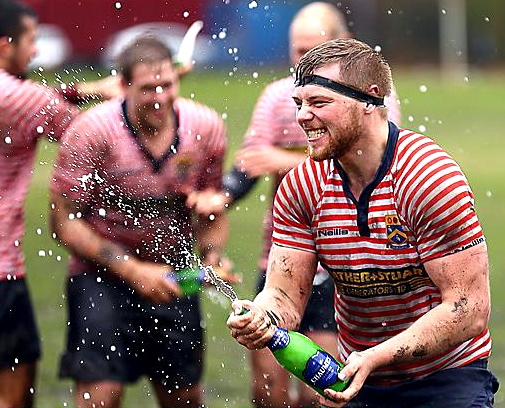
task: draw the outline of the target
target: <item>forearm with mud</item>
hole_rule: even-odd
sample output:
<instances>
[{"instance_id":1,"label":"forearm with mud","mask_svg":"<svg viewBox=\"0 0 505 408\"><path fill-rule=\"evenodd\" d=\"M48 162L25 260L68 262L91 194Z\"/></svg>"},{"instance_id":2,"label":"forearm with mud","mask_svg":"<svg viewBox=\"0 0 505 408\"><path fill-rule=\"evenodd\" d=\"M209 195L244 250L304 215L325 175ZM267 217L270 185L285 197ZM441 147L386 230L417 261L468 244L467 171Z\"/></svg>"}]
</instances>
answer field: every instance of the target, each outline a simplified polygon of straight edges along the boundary
<instances>
[{"instance_id":1,"label":"forearm with mud","mask_svg":"<svg viewBox=\"0 0 505 408\"><path fill-rule=\"evenodd\" d=\"M461 295L459 301L445 302L434 308L420 318L407 329L386 341L359 353L370 362L374 369L385 366L411 362L417 360L431 358L481 333L486 325L486 319L480 311L484 310L485 306L466 297Z\"/></svg>"},{"instance_id":2,"label":"forearm with mud","mask_svg":"<svg viewBox=\"0 0 505 408\"><path fill-rule=\"evenodd\" d=\"M302 259L297 266L297 260L281 253L279 256L271 256L269 260L269 267L270 275L267 275L267 280L264 289L255 297L254 302L266 310L273 312L278 321L274 322L279 326L289 330L296 330L299 326L307 303L311 292L313 275L307 272L315 269L315 264L307 263ZM302 270L308 271L304 274L295 274L292 272L301 266ZM273 246L275 252L284 251L277 246Z\"/></svg>"}]
</instances>

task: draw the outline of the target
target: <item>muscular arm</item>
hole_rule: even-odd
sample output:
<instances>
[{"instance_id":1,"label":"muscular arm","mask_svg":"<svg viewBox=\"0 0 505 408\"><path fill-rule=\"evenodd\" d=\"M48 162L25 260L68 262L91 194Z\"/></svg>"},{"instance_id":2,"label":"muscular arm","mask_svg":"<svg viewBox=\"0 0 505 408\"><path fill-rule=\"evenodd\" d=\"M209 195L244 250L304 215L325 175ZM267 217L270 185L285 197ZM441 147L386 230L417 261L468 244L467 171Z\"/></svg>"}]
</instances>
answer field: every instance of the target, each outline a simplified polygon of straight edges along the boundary
<instances>
[{"instance_id":1,"label":"muscular arm","mask_svg":"<svg viewBox=\"0 0 505 408\"><path fill-rule=\"evenodd\" d=\"M167 270L166 265L143 262L126 253L120 246L96 233L86 221L78 215L81 209L75 202L57 193L51 192L51 212L50 217L52 229L58 240L66 246L68 250L80 257L93 261L108 268L110 272L125 281L143 296L156 303L169 302L174 296L179 296L181 292L177 285L165 277Z\"/></svg>"},{"instance_id":2,"label":"muscular arm","mask_svg":"<svg viewBox=\"0 0 505 408\"><path fill-rule=\"evenodd\" d=\"M196 210L196 212L205 216L212 214L222 213L232 204L241 199L245 196L252 190L260 176L275 173L283 174L300 163L306 158L305 154L297 152L291 152L272 146L262 146L260 147L252 147L241 150L237 155L236 164L229 173L224 176L223 181L222 191L209 190L197 193L190 194L188 205Z\"/></svg>"},{"instance_id":3,"label":"muscular arm","mask_svg":"<svg viewBox=\"0 0 505 408\"><path fill-rule=\"evenodd\" d=\"M442 303L429 311L403 332L376 346L359 353L352 353L348 360L346 368L342 371L342 375L348 377L354 376L352 383L343 395L352 398L357 392L368 375L377 368L432 357L481 333L486 328L490 311L490 296L487 253L485 245L482 244L447 256L426 262L425 267L428 273L441 292ZM337 398L338 394L329 391L328 395Z\"/></svg>"},{"instance_id":4,"label":"muscular arm","mask_svg":"<svg viewBox=\"0 0 505 408\"><path fill-rule=\"evenodd\" d=\"M445 257L427 262L425 266L428 273L441 292L442 298L442 303L417 320L411 327L384 343L370 350L370 356L381 366L393 364L431 357L463 342L481 333L486 327L489 318L490 304L488 265L486 246L482 244Z\"/></svg>"},{"instance_id":5,"label":"muscular arm","mask_svg":"<svg viewBox=\"0 0 505 408\"><path fill-rule=\"evenodd\" d=\"M235 159L235 166L242 171L251 177L258 177L262 175L277 173L283 175L307 158L307 154L294 151L290 151L271 145L260 145L244 148L238 152Z\"/></svg>"},{"instance_id":6,"label":"muscular arm","mask_svg":"<svg viewBox=\"0 0 505 408\"><path fill-rule=\"evenodd\" d=\"M263 347L273 334L270 324L270 320L266 314L267 310L273 312L278 318L278 326L292 330L298 328L311 291L313 279L317 265L316 254L280 246L273 244L270 252L265 287L252 302L246 301L241 301L234 304L234 308L244 307L250 311L242 315L231 315L227 322L232 334L239 343L250 349L255 349Z\"/></svg>"}]
</instances>

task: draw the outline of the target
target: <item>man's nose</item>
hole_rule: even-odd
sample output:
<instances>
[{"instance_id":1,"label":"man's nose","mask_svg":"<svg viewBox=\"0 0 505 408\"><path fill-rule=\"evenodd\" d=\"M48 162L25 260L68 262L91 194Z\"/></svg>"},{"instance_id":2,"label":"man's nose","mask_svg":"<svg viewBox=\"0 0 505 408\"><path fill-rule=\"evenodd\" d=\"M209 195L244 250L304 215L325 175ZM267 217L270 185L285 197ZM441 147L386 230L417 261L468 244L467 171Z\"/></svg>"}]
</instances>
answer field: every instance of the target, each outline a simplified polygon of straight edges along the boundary
<instances>
[{"instance_id":1,"label":"man's nose","mask_svg":"<svg viewBox=\"0 0 505 408\"><path fill-rule=\"evenodd\" d=\"M302 104L298 109L296 117L299 123L303 123L303 122L312 120L313 116L314 116L312 111L309 105L305 104Z\"/></svg>"}]
</instances>

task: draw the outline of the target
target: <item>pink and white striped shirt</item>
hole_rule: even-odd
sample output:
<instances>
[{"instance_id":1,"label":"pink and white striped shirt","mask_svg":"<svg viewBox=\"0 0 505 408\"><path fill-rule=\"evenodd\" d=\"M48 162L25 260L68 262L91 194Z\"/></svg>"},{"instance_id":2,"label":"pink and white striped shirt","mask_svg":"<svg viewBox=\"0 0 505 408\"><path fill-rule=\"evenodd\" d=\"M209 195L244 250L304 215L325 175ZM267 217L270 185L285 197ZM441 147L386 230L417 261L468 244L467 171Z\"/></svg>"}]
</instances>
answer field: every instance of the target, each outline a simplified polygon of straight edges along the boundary
<instances>
[{"instance_id":1,"label":"pink and white striped shirt","mask_svg":"<svg viewBox=\"0 0 505 408\"><path fill-rule=\"evenodd\" d=\"M255 106L250 124L246 133L242 148L252 147L273 146L284 149L305 152L307 147L307 138L296 119L296 106L292 98L295 86L293 75L273 82L265 88ZM272 227L272 208L270 204L264 217L263 224L263 250L259 265L261 269L265 270L267 266L268 255L271 247ZM398 97L394 91L391 96L385 97L385 104L389 107L389 119L399 126L401 120ZM285 174L275 173L272 185L271 202L280 183Z\"/></svg>"},{"instance_id":2,"label":"pink and white striped shirt","mask_svg":"<svg viewBox=\"0 0 505 408\"><path fill-rule=\"evenodd\" d=\"M33 173L33 166L36 153L38 140L45 136L57 141L72 119L78 112L77 108L67 102L52 89L29 80L20 80L0 68L0 256L0 281L13 278L24 277L25 271L22 244L25 226L24 213L24 204L28 189Z\"/></svg>"},{"instance_id":3,"label":"pink and white striped shirt","mask_svg":"<svg viewBox=\"0 0 505 408\"><path fill-rule=\"evenodd\" d=\"M178 131L172 144L162 158L154 158L140 143L127 119L125 103L119 99L105 102L83 113L70 126L62 139L51 189L83 204L85 209L81 215L100 235L119 244L129 253L143 260L170 264L175 267L185 267L192 253L194 234L192 222L192 211L184 205L189 192L212 187L219 190L221 184L223 159L225 152L227 135L224 123L215 111L191 100L180 98L174 102L174 113L178 122ZM70 274L96 271L96 265L73 255L70 265Z\"/></svg>"},{"instance_id":4,"label":"pink and white striped shirt","mask_svg":"<svg viewBox=\"0 0 505 408\"><path fill-rule=\"evenodd\" d=\"M428 137L405 130L399 130L390 122L390 131L385 156L375 179L357 201L351 194L337 160L314 161L310 158L289 173L280 185L274 204L274 226L273 243L280 245L317 253L318 259L334 279L336 287L335 305L340 356L343 361L355 350L363 350L382 342L404 330L429 310L441 303L440 291L425 271L422 263L484 242L484 236L474 210L473 195L466 179L456 162ZM372 374L370 380L379 383L389 383L423 376L442 368L457 367L490 355L491 341L489 332L486 328L481 334L432 358L412 363L383 368Z\"/></svg>"}]
</instances>

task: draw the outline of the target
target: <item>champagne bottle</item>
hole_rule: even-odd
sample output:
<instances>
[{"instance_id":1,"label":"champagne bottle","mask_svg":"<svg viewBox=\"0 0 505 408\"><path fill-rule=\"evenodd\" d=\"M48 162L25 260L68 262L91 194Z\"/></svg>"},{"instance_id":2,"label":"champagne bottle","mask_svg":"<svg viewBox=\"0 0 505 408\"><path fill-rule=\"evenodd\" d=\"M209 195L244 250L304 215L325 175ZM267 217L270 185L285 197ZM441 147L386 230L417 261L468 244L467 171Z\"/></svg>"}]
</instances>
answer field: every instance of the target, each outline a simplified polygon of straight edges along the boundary
<instances>
[{"instance_id":1,"label":"champagne bottle","mask_svg":"<svg viewBox=\"0 0 505 408\"><path fill-rule=\"evenodd\" d=\"M342 381L338 379L338 374L344 365L303 334L277 327L273 336L266 345L272 352L274 356L281 365L291 373L311 387L320 394L325 396L324 389L329 388L338 392L342 391L349 385L349 380Z\"/></svg>"},{"instance_id":2,"label":"champagne bottle","mask_svg":"<svg viewBox=\"0 0 505 408\"><path fill-rule=\"evenodd\" d=\"M168 280L169 279L178 283L184 295L189 296L197 293L202 287L204 283L206 274L204 269L192 267L188 267L172 272L167 272L166 276Z\"/></svg>"}]
</instances>

